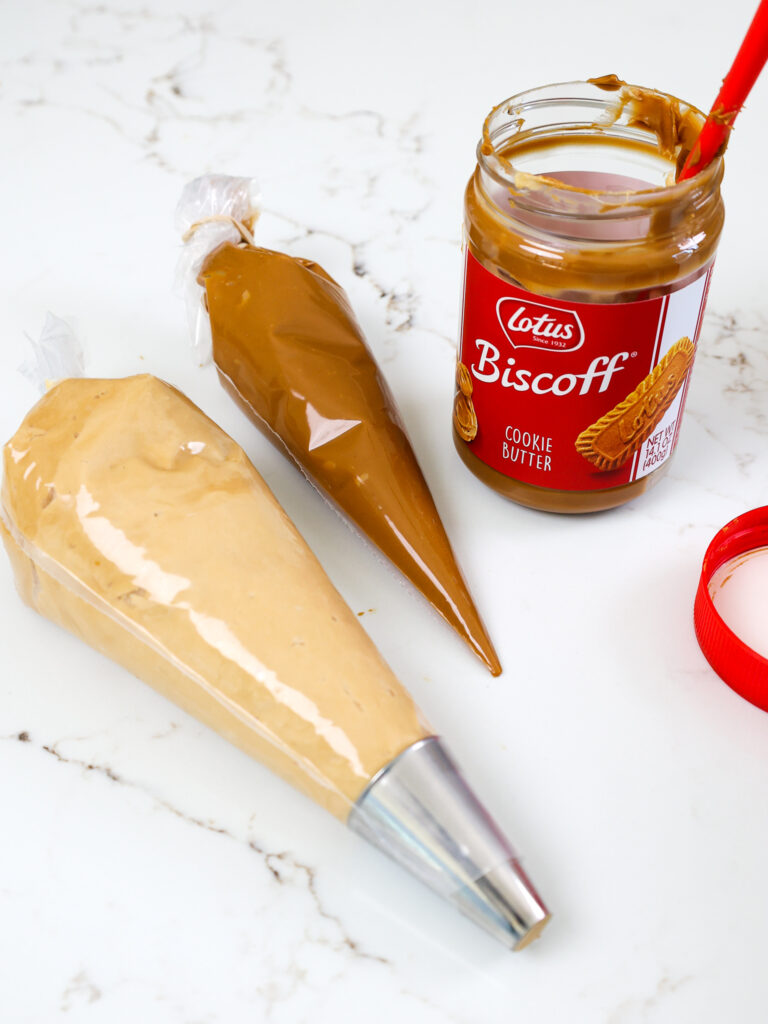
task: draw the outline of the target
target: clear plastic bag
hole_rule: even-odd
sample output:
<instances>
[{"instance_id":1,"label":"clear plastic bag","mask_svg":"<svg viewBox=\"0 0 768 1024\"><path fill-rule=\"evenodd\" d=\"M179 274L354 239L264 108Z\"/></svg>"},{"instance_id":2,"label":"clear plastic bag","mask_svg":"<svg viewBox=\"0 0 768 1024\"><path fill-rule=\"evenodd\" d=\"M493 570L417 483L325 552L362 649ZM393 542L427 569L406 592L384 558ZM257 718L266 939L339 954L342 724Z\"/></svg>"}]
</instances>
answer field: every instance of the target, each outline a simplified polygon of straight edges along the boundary
<instances>
[{"instance_id":1,"label":"clear plastic bag","mask_svg":"<svg viewBox=\"0 0 768 1024\"><path fill-rule=\"evenodd\" d=\"M210 323L203 301L204 290L197 280L205 257L218 246L228 241L237 242L251 233L260 211L260 194L256 179L221 175L206 175L189 182L184 189L175 212L175 226L184 243L177 266L177 286L185 301L193 350L199 365L206 365L212 358Z\"/></svg>"},{"instance_id":2,"label":"clear plastic bag","mask_svg":"<svg viewBox=\"0 0 768 1024\"><path fill-rule=\"evenodd\" d=\"M414 705L242 450L177 390L147 375L117 380L68 379L55 386L34 407L5 449L3 502L6 542L24 598L37 609L106 653L289 780L343 820L372 775L407 746L427 734Z\"/></svg>"},{"instance_id":3,"label":"clear plastic bag","mask_svg":"<svg viewBox=\"0 0 768 1024\"><path fill-rule=\"evenodd\" d=\"M40 337L36 340L27 335L32 351L32 356L19 367L19 371L42 393L54 382L62 379L82 376L84 372L84 357L82 347L73 327L66 321L48 312Z\"/></svg>"},{"instance_id":4,"label":"clear plastic bag","mask_svg":"<svg viewBox=\"0 0 768 1024\"><path fill-rule=\"evenodd\" d=\"M506 840L474 796L439 741L424 724L417 709L242 450L181 393L153 377L144 375L116 380L66 379L53 386L35 405L5 448L0 530L22 598L33 608L107 655L291 783L399 862L508 945L517 949L540 931L548 916Z\"/></svg>"},{"instance_id":5,"label":"clear plastic bag","mask_svg":"<svg viewBox=\"0 0 768 1024\"><path fill-rule=\"evenodd\" d=\"M429 601L494 675L501 672L499 659L465 581L394 400L342 287L315 262L255 246L248 228L230 218L248 211L248 179L198 178L184 190L177 217L191 251L181 270L191 299L190 325L198 359L204 342L211 346L222 383L270 440L291 457L307 478ZM205 286L206 305L203 309L197 281Z\"/></svg>"}]
</instances>

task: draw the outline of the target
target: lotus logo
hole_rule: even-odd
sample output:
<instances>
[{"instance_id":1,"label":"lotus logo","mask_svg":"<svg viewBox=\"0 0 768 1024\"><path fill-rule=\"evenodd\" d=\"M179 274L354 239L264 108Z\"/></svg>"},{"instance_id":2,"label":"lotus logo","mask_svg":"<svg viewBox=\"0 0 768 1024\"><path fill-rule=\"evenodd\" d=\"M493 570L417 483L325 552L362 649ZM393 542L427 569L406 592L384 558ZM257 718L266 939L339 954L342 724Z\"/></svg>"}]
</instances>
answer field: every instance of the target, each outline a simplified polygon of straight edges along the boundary
<instances>
[{"instance_id":1,"label":"lotus logo","mask_svg":"<svg viewBox=\"0 0 768 1024\"><path fill-rule=\"evenodd\" d=\"M497 303L496 310L498 319L504 333L511 345L516 348L529 348L557 352L573 352L584 344L584 329L578 316L574 311L560 309L535 302L503 296Z\"/></svg>"}]
</instances>

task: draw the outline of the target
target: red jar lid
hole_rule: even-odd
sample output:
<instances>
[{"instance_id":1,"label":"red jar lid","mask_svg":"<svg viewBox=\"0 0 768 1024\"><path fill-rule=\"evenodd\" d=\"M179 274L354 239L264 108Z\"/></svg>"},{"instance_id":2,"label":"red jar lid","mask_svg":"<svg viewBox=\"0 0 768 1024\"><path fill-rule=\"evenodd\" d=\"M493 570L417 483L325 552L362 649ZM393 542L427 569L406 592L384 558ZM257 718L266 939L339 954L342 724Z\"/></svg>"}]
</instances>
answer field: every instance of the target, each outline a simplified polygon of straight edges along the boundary
<instances>
[{"instance_id":1,"label":"red jar lid","mask_svg":"<svg viewBox=\"0 0 768 1024\"><path fill-rule=\"evenodd\" d=\"M709 588L712 578L720 567L738 556L763 547L768 547L768 505L739 516L722 528L713 539L705 553L694 609L694 623L698 642L710 665L727 684L744 698L762 709L768 711L768 660L741 640L725 622L716 609Z\"/></svg>"}]
</instances>

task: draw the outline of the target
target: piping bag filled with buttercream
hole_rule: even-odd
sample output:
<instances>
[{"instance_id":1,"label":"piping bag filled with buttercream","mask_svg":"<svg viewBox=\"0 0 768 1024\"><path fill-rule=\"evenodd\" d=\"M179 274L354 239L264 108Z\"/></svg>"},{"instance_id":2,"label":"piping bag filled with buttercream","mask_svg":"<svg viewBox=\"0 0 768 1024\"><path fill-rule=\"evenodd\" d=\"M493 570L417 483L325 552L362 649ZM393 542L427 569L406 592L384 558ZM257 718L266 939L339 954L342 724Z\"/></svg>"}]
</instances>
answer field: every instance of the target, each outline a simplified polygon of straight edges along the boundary
<instances>
[{"instance_id":1,"label":"piping bag filled with buttercream","mask_svg":"<svg viewBox=\"0 0 768 1024\"><path fill-rule=\"evenodd\" d=\"M176 389L148 375L115 380L63 379L33 407L5 448L0 528L22 598L32 607L110 657L274 771L399 862L508 946L518 949L537 936L549 916L506 839L472 793L441 741L429 730L407 690L401 685L241 448Z\"/></svg>"},{"instance_id":2,"label":"piping bag filled with buttercream","mask_svg":"<svg viewBox=\"0 0 768 1024\"><path fill-rule=\"evenodd\" d=\"M249 180L219 176L197 179L185 188L176 217L190 248L183 258L183 275L203 285L212 338L212 355L223 385L270 440L291 457L311 482L387 557L449 623L495 676L501 672L499 660L466 584L386 381L368 346L343 289L316 263L253 245L254 202ZM204 330L200 293L189 292L193 332Z\"/></svg>"}]
</instances>

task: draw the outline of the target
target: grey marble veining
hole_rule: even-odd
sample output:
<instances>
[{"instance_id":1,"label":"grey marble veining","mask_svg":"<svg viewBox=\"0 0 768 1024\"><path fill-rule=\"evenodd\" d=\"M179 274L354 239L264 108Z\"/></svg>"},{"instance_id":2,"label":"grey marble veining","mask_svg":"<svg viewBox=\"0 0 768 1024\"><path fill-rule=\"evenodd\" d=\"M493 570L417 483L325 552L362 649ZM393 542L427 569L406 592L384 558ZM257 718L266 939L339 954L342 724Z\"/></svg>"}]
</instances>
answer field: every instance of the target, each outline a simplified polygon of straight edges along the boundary
<instances>
[{"instance_id":1,"label":"grey marble veining","mask_svg":"<svg viewBox=\"0 0 768 1024\"><path fill-rule=\"evenodd\" d=\"M621 45L605 53L605 9L595 1L549 8L544 40L541 9L500 4L308 4L206 6L199 0L92 4L35 0L0 8L0 107L3 117L3 328L0 427L9 436L36 396L16 370L48 309L77 322L91 375L152 371L180 386L245 447L367 629L451 746L519 848L556 916L539 944L513 958L301 797L123 672L20 605L7 568L0 572L0 1015L16 1024L63 1021L199 1024L367 1022L579 1024L714 1024L726 1019L762 1024L768 991L763 975L766 822L756 811L768 798L768 719L736 698L712 674L698 650L689 619L702 554L714 531L733 515L767 501L768 303L758 257L766 219L750 182L768 157L768 141L758 126L768 95L760 84L739 124L725 179L728 214L677 455L660 487L614 514L569 521L512 507L482 488L456 460L449 430L461 269L461 206L482 117L502 96L537 84L615 69L706 104L752 11L744 1L714 34L707 18L685 24L697 62L669 61L651 28L669 9L652 0L643 20L618 9L610 19ZM173 209L185 180L208 171L255 175L263 187L259 242L317 260L344 285L395 394L452 539L506 667L493 681L251 427L190 353L183 307L174 289ZM729 942L715 947L711 931L713 908L727 917Z\"/></svg>"}]
</instances>

